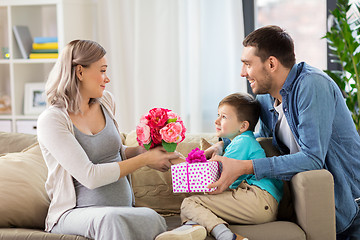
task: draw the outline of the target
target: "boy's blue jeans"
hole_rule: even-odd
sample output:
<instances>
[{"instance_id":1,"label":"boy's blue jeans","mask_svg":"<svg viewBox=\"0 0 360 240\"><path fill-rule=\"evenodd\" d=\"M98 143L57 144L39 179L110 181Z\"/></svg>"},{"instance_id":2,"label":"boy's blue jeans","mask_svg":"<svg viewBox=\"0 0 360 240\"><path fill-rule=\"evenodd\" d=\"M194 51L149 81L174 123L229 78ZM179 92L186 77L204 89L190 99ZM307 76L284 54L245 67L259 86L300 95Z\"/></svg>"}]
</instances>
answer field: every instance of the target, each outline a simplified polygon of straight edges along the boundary
<instances>
[{"instance_id":1,"label":"boy's blue jeans","mask_svg":"<svg viewBox=\"0 0 360 240\"><path fill-rule=\"evenodd\" d=\"M337 235L337 240L360 240L360 211L359 211L354 221L350 227L348 229L341 233ZM357 201L357 202L360 208L360 200Z\"/></svg>"}]
</instances>

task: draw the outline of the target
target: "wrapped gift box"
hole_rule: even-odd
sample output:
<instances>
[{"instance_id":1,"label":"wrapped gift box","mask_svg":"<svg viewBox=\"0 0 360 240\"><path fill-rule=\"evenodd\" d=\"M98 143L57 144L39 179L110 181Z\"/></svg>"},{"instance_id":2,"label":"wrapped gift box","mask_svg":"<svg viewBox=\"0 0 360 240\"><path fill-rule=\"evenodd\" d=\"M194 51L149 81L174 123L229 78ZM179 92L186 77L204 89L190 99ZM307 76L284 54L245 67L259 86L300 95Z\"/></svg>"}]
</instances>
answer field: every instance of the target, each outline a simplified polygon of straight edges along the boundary
<instances>
[{"instance_id":1,"label":"wrapped gift box","mask_svg":"<svg viewBox=\"0 0 360 240\"><path fill-rule=\"evenodd\" d=\"M220 172L219 163L215 161L206 161L208 162L190 163L185 162L171 166L172 179L173 187L173 193L188 192L210 192L216 189L214 188L208 189L207 186L212 183L218 180L220 176Z\"/></svg>"}]
</instances>

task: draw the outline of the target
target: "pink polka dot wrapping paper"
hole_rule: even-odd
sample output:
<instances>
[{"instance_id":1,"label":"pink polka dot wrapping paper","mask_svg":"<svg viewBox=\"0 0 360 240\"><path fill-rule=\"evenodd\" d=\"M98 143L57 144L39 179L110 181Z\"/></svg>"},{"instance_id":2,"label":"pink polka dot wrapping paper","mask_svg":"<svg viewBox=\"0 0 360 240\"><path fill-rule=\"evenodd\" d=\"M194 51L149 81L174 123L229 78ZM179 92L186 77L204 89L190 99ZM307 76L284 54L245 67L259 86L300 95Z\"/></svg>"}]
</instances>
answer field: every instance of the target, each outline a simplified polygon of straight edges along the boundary
<instances>
[{"instance_id":1,"label":"pink polka dot wrapping paper","mask_svg":"<svg viewBox=\"0 0 360 240\"><path fill-rule=\"evenodd\" d=\"M207 189L207 186L212 183L218 180L220 176L220 171L218 162L213 162L207 161L209 162L192 163L190 164L186 162L174 165L171 166L172 179L173 187L173 193L192 192L210 192L215 190L216 188Z\"/></svg>"}]
</instances>

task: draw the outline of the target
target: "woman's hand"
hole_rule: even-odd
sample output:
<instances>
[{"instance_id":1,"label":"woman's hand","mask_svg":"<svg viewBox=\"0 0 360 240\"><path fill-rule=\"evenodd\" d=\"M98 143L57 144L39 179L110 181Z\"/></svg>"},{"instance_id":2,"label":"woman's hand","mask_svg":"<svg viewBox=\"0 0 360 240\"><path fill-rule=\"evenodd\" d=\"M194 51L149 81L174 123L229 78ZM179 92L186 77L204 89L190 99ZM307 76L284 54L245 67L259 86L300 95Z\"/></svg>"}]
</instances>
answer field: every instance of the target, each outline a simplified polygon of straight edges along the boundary
<instances>
[{"instance_id":1,"label":"woman's hand","mask_svg":"<svg viewBox=\"0 0 360 240\"><path fill-rule=\"evenodd\" d=\"M144 152L139 148L132 148L131 151L128 147L125 151L127 151L126 154L128 156L134 155L135 156L124 161L120 161L118 162L120 169L120 175L119 179L133 172L142 167L147 166L152 168L163 172L168 171L171 165L170 160L179 158L179 153L170 153L165 150L162 146L160 146L145 152L137 155L138 151Z\"/></svg>"},{"instance_id":2,"label":"woman's hand","mask_svg":"<svg viewBox=\"0 0 360 240\"><path fill-rule=\"evenodd\" d=\"M220 141L214 144L210 147L204 151L206 158L209 159L215 156L216 155L222 155L223 151L224 143L223 141Z\"/></svg>"},{"instance_id":3,"label":"woman's hand","mask_svg":"<svg viewBox=\"0 0 360 240\"><path fill-rule=\"evenodd\" d=\"M127 159L137 156L140 154L145 153L147 151L144 147L140 146L136 146L138 147L127 147L125 150L125 154Z\"/></svg>"},{"instance_id":4,"label":"woman's hand","mask_svg":"<svg viewBox=\"0 0 360 240\"><path fill-rule=\"evenodd\" d=\"M176 152L168 152L161 146L151 149L145 153L144 154L144 158L145 156L147 163L145 164L149 167L163 172L168 171L171 166L171 162L170 161L174 159L177 159L181 156Z\"/></svg>"}]
</instances>

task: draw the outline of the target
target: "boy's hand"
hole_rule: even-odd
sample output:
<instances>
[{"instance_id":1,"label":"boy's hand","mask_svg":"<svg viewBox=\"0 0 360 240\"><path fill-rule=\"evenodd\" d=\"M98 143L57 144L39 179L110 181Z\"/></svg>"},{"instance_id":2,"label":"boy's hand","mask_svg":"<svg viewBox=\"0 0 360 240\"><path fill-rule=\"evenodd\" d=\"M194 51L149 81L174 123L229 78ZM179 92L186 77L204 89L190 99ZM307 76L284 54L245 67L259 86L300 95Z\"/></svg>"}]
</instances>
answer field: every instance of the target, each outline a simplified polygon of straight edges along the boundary
<instances>
[{"instance_id":1,"label":"boy's hand","mask_svg":"<svg viewBox=\"0 0 360 240\"><path fill-rule=\"evenodd\" d=\"M179 158L174 159L170 160L171 165L173 165L181 163L186 162L186 158L179 152L175 151L179 156Z\"/></svg>"},{"instance_id":2,"label":"boy's hand","mask_svg":"<svg viewBox=\"0 0 360 240\"><path fill-rule=\"evenodd\" d=\"M209 159L215 156L216 155L222 155L223 151L224 143L221 141L218 142L214 144L210 147L204 151L206 158Z\"/></svg>"}]
</instances>

